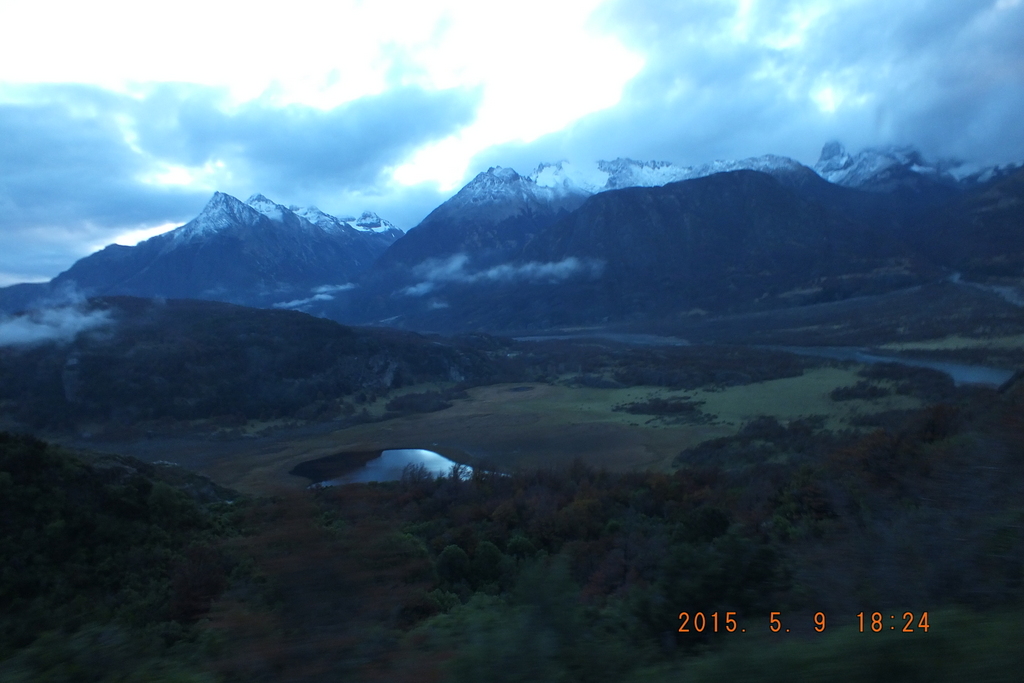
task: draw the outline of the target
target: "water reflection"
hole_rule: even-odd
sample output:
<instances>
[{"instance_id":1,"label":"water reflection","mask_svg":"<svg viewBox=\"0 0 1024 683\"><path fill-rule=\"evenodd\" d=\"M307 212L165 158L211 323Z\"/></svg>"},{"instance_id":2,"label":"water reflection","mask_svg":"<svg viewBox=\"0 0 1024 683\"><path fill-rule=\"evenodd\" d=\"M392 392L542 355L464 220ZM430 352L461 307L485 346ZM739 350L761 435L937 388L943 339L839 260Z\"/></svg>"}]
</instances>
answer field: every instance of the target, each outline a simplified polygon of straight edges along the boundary
<instances>
[{"instance_id":1,"label":"water reflection","mask_svg":"<svg viewBox=\"0 0 1024 683\"><path fill-rule=\"evenodd\" d=\"M943 372L950 376L956 385L974 384L998 387L1012 378L1016 371L1010 369L954 363L950 362L873 354L860 347L806 347L784 346L766 346L765 348L785 351L798 354L853 361L867 364L878 363L896 363L908 366L929 368Z\"/></svg>"},{"instance_id":2,"label":"water reflection","mask_svg":"<svg viewBox=\"0 0 1024 683\"><path fill-rule=\"evenodd\" d=\"M320 482L318 486L332 486L351 483L394 481L400 480L405 467L411 465L421 467L434 476L448 474L457 463L435 452L424 449L391 449L382 451L380 456L367 462L361 467L341 477ZM465 477L473 471L469 466L461 465Z\"/></svg>"}]
</instances>

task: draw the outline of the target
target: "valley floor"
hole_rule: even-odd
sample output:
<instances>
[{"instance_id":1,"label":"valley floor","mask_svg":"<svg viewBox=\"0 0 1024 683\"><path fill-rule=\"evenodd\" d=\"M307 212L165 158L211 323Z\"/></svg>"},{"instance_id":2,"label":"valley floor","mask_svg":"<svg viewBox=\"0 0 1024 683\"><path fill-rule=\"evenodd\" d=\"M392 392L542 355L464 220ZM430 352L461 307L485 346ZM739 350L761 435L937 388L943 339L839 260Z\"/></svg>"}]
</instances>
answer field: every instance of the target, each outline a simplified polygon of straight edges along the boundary
<instances>
[{"instance_id":1,"label":"valley floor","mask_svg":"<svg viewBox=\"0 0 1024 683\"><path fill-rule=\"evenodd\" d=\"M810 418L822 421L820 427L835 430L857 429L857 422L871 415L916 409L923 405L922 398L893 392L896 382L880 378L870 382L885 395L835 401L832 392L865 381L858 374L865 366L834 364L808 369L800 375L735 386L708 386L692 390L673 390L663 387L598 388L578 386L568 376L556 384L501 384L473 388L446 410L404 416L337 429L328 423L265 430L264 435L205 438L151 438L121 443L65 442L98 450L111 450L151 461L168 460L199 471L223 485L253 493L306 485L309 481L287 474L298 463L340 452L357 452L399 448L428 448L462 463L505 471L538 467L562 467L578 459L592 466L619 472L641 470L670 471L679 452L708 440L733 435L747 423L765 415L784 421ZM653 400L685 400L698 406L694 415L661 415L625 412L624 406ZM383 416L383 399L371 410ZM403 389L409 393L431 387L414 386Z\"/></svg>"}]
</instances>

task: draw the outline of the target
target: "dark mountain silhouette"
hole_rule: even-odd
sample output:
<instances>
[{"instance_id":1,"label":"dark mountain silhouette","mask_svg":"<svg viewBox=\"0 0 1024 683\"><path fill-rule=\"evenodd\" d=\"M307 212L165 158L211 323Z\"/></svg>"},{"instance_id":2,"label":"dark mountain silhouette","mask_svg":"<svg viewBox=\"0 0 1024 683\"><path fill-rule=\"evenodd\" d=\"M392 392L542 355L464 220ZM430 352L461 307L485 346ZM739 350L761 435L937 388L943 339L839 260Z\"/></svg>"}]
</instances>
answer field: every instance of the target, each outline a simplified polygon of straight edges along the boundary
<instances>
[{"instance_id":1,"label":"dark mountain silhouette","mask_svg":"<svg viewBox=\"0 0 1024 683\"><path fill-rule=\"evenodd\" d=\"M418 251L419 263L406 268L401 282L384 291L380 281L367 280L367 290L375 295L359 299L368 320L396 317L391 323L430 329L474 329L515 330L628 321L696 309L719 313L779 308L894 290L942 276L939 264L921 257L919 248L907 243L905 224L871 220L886 208L887 196L836 186L816 177L801 177L798 184L755 171L733 171L656 187L637 187L594 194L576 210L558 217L547 228L523 236L521 248L500 264L476 259L472 251L458 260L437 251ZM389 258L416 230L394 246L368 274L371 278ZM337 315L352 315L352 311L335 309ZM447 229L458 233L458 226L448 223Z\"/></svg>"},{"instance_id":2,"label":"dark mountain silhouette","mask_svg":"<svg viewBox=\"0 0 1024 683\"><path fill-rule=\"evenodd\" d=\"M314 209L285 208L257 194L244 203L218 192L196 220L133 247L111 246L84 259L46 285L20 285L0 290L0 310L15 311L71 290L85 294L210 299L268 308L293 308L347 323L392 325L430 331L547 329L560 326L634 323L688 314L717 315L772 310L877 294L956 276L980 279L1021 277L1024 260L1020 230L1024 172L1008 165L956 179L947 163L931 163L912 148L875 148L851 156L839 143L828 143L814 171L790 159L771 155L692 168L627 160L599 163L594 183L566 164L542 165L529 177L499 166L482 173L405 235L372 213L358 219L339 219Z\"/></svg>"},{"instance_id":3,"label":"dark mountain silhouette","mask_svg":"<svg viewBox=\"0 0 1024 683\"><path fill-rule=\"evenodd\" d=\"M71 290L87 296L122 294L147 297L196 298L259 306L299 306L304 300L327 299L339 288L347 286L402 233L369 213L360 220L369 225L361 229L314 209L288 209L256 194L245 203L218 191L197 218L175 230L153 237L132 247L113 244L75 263L71 268L47 283L5 292L4 309L13 310L53 294Z\"/></svg>"}]
</instances>

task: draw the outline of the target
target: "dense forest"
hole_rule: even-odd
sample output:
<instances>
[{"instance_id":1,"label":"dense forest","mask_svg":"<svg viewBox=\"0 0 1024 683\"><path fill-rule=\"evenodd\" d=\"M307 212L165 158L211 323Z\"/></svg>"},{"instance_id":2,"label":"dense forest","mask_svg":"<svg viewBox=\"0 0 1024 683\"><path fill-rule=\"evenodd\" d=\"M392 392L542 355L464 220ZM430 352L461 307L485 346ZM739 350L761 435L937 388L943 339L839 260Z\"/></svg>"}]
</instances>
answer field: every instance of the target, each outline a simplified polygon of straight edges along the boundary
<instances>
[{"instance_id":1,"label":"dense forest","mask_svg":"<svg viewBox=\"0 0 1024 683\"><path fill-rule=\"evenodd\" d=\"M292 311L266 311L216 302L184 300L155 301L128 297L93 298L89 311L107 316L109 325L81 335L69 344L48 343L8 348L0 356L0 415L31 431L103 433L124 438L202 427L218 429L265 420L363 422L378 418L365 412L365 405L405 387L433 382L460 389L499 382L552 381L567 375L582 385L603 387L642 384L678 388L749 383L797 374L820 361L779 352L738 347L699 346L642 350L608 341L519 342L476 333L447 338L380 328L354 328ZM435 409L446 399L401 399L387 410L393 415Z\"/></svg>"},{"instance_id":2,"label":"dense forest","mask_svg":"<svg viewBox=\"0 0 1024 683\"><path fill-rule=\"evenodd\" d=\"M534 681L817 680L856 681L896 678L912 681L1015 680L1024 656L1019 646L1024 568L1024 387L1019 382L1002 392L986 390L891 418L870 432L836 434L812 420L756 419L735 435L680 452L675 473L609 473L578 464L558 470L452 472L440 479L409 467L401 480L244 498L178 468L113 456L67 452L27 436L0 437L0 547L4 560L0 591L0 678L13 681L242 680ZM773 616L792 632L770 630Z\"/></svg>"}]
</instances>

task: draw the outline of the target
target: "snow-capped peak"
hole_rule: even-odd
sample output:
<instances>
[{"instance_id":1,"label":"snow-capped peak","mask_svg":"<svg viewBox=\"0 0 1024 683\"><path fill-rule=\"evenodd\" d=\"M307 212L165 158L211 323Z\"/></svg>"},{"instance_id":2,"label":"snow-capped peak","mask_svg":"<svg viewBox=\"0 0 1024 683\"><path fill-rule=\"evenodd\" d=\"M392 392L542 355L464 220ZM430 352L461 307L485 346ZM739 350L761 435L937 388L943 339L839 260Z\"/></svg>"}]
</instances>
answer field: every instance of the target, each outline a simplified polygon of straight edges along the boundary
<instances>
[{"instance_id":1,"label":"snow-capped peak","mask_svg":"<svg viewBox=\"0 0 1024 683\"><path fill-rule=\"evenodd\" d=\"M390 222L382 218L372 211L364 211L359 218L349 221L356 229L364 232L385 233L393 230L402 231Z\"/></svg>"},{"instance_id":2,"label":"snow-capped peak","mask_svg":"<svg viewBox=\"0 0 1024 683\"><path fill-rule=\"evenodd\" d=\"M258 211L275 222L283 222L287 208L272 201L258 193L251 196L245 203L249 206Z\"/></svg>"},{"instance_id":3,"label":"snow-capped peak","mask_svg":"<svg viewBox=\"0 0 1024 683\"><path fill-rule=\"evenodd\" d=\"M221 192L215 192L202 211L196 218L171 232L174 242L179 243L198 237L210 235L235 225L253 225L260 220L261 214L232 196Z\"/></svg>"},{"instance_id":4,"label":"snow-capped peak","mask_svg":"<svg viewBox=\"0 0 1024 683\"><path fill-rule=\"evenodd\" d=\"M575 164L565 160L552 163L541 163L530 176L521 176L511 168L493 167L479 174L451 200L456 205L489 205L517 200L532 199L544 202L577 202L590 195L610 190L631 187L654 187L677 181L693 179L723 172L739 170L754 170L780 176L801 172L812 174L810 170L792 159L773 155L766 155L735 161L717 161L697 167L679 166L667 161L653 161L641 162L626 158L582 164Z\"/></svg>"},{"instance_id":5,"label":"snow-capped peak","mask_svg":"<svg viewBox=\"0 0 1024 683\"><path fill-rule=\"evenodd\" d=\"M588 166L577 166L564 161L553 164L541 164L531 176L540 186L577 190L593 194L609 190L631 187L654 187L677 181L694 179L717 173L740 170L753 170L776 175L798 172L807 168L790 158L773 155L765 155L740 160L716 161L696 167L676 165L667 161L652 161L642 162L627 158L618 158L612 161L602 160Z\"/></svg>"},{"instance_id":6,"label":"snow-capped peak","mask_svg":"<svg viewBox=\"0 0 1024 683\"><path fill-rule=\"evenodd\" d=\"M930 162L925 160L921 152L910 146L886 146L870 147L851 155L839 141L831 141L825 144L814 170L823 178L833 183L849 187L867 187L879 184L894 173L916 174L951 183L956 182L956 177L949 171L960 166L962 162L950 161Z\"/></svg>"},{"instance_id":7,"label":"snow-capped peak","mask_svg":"<svg viewBox=\"0 0 1024 683\"><path fill-rule=\"evenodd\" d=\"M345 225L343 221L322 211L314 206L304 207L290 206L289 210L299 217L304 219L310 223L328 232L340 229Z\"/></svg>"},{"instance_id":8,"label":"snow-capped peak","mask_svg":"<svg viewBox=\"0 0 1024 683\"><path fill-rule=\"evenodd\" d=\"M487 171L480 173L453 197L453 201L457 203L488 204L521 197L533 194L531 185L535 185L532 180L519 175L514 169L499 167L490 167Z\"/></svg>"},{"instance_id":9,"label":"snow-capped peak","mask_svg":"<svg viewBox=\"0 0 1024 683\"><path fill-rule=\"evenodd\" d=\"M314 206L306 207L291 206L290 208L295 214L326 231L330 232L335 231L352 230L382 234L394 231L398 235L404 234L402 230L390 222L371 211L365 211L357 218L349 216L341 217L336 217L326 213Z\"/></svg>"},{"instance_id":10,"label":"snow-capped peak","mask_svg":"<svg viewBox=\"0 0 1024 683\"><path fill-rule=\"evenodd\" d=\"M583 192L589 194L593 194L606 189L609 175L597 165L577 165L565 160L553 163L541 163L529 177L540 187L550 188L567 192Z\"/></svg>"}]
</instances>

